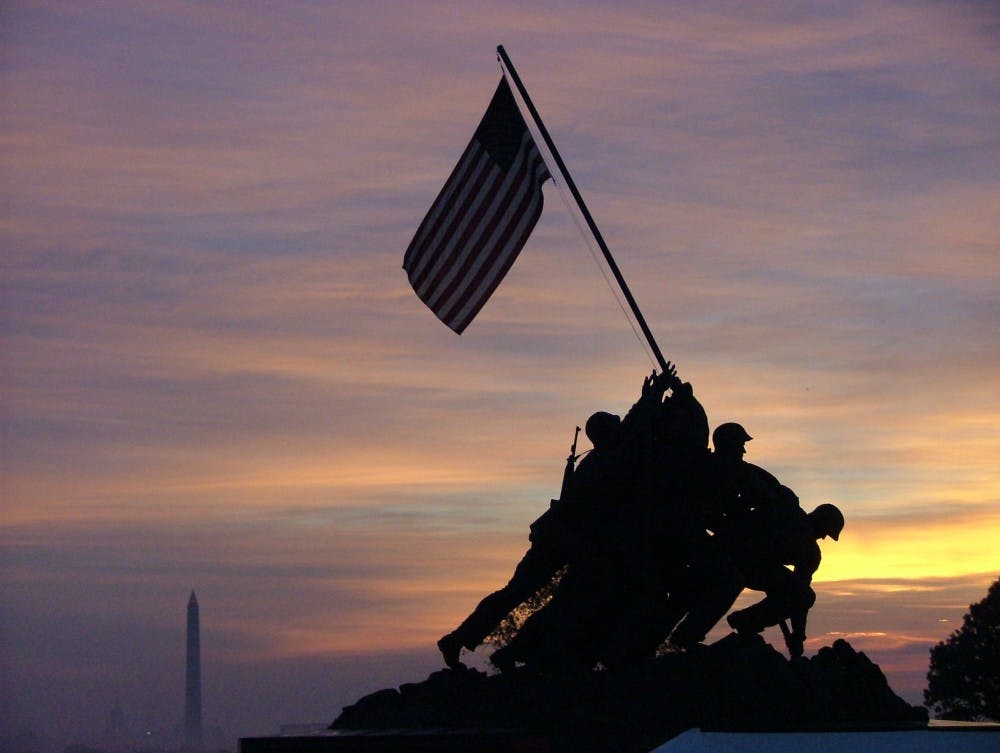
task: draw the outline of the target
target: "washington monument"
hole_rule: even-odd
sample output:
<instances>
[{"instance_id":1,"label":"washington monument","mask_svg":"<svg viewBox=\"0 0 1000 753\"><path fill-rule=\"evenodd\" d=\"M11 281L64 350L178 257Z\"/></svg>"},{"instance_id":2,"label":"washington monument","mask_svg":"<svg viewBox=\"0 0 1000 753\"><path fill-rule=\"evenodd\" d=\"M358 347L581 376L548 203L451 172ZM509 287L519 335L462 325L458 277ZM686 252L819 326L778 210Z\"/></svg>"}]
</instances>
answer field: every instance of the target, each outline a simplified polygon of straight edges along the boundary
<instances>
[{"instance_id":1,"label":"washington monument","mask_svg":"<svg viewBox=\"0 0 1000 753\"><path fill-rule=\"evenodd\" d=\"M185 705L185 741L188 748L199 749L202 741L202 719L199 608L195 593L192 590L187 607L186 680Z\"/></svg>"}]
</instances>

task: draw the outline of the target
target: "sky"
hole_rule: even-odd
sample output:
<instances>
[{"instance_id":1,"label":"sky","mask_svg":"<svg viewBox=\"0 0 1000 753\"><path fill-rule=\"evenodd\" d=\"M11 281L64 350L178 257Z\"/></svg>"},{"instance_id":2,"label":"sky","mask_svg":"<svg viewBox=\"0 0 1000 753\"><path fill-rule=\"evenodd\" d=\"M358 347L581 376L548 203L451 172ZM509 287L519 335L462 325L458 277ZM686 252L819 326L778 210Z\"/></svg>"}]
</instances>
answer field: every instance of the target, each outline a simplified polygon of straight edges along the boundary
<instances>
[{"instance_id":1,"label":"sky","mask_svg":"<svg viewBox=\"0 0 1000 753\"><path fill-rule=\"evenodd\" d=\"M601 3L39 2L7 1L0 6L0 380L2 511L0 518L0 738L31 728L56 753L71 742L101 742L107 712L118 703L134 733L168 741L183 716L185 606L193 589L201 605L205 721L231 749L237 736L275 733L282 723L327 722L364 693L422 679L442 665L434 643L508 577L527 545L527 527L557 494L574 428L596 410L627 411L653 365L592 256L559 187L547 182L543 216L508 277L462 337L451 333L414 295L401 268L403 251L473 132L500 78L494 48L505 45L663 350L705 406L712 424L739 420L754 437L746 455L796 491L805 507L834 501L848 519L839 543L824 541L807 653L843 636L882 667L895 691L920 703L930 646L947 637L1000 573L1000 397L1000 222L1000 9L986 1Z\"/></svg>"}]
</instances>

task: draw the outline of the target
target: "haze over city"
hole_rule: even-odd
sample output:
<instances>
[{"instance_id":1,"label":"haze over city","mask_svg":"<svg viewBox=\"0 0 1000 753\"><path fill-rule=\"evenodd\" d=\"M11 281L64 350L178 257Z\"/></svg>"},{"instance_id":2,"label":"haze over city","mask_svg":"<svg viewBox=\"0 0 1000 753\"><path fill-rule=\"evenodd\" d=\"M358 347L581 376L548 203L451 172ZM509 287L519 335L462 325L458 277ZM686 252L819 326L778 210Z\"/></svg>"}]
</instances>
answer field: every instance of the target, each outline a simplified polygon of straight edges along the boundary
<instances>
[{"instance_id":1,"label":"haze over city","mask_svg":"<svg viewBox=\"0 0 1000 753\"><path fill-rule=\"evenodd\" d=\"M462 337L449 332L414 295L400 266L407 244L472 134L499 80L496 44L508 50L661 345L717 424L739 420L753 436L746 455L796 491L805 507L835 501L848 520L839 542L824 541L806 653L844 636L881 666L895 691L919 704L931 645L947 637L1000 573L998 265L1000 197L1000 11L995 4L960 2L702 3L362 3L12 2L0 7L0 286L0 417L2 424L0 547L0 738L31 728L56 753L72 742L101 743L108 712L118 703L135 731L174 735L184 714L184 607L193 588L200 604L204 720L233 749L236 736L275 733L281 723L328 722L363 693L422 679L443 665L434 642L507 578L526 547L528 526L557 494L573 430L597 409L625 413L652 367L552 183L540 221L509 275Z\"/></svg>"}]
</instances>

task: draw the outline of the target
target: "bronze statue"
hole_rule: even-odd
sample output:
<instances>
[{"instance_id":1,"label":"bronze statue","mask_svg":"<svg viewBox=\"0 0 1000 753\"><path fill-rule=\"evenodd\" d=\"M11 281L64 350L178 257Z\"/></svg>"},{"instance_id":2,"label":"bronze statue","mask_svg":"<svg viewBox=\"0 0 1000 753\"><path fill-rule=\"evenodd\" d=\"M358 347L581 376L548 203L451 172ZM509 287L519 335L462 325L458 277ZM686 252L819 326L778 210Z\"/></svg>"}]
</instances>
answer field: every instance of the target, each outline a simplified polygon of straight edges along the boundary
<instances>
[{"instance_id":1,"label":"bronze statue","mask_svg":"<svg viewBox=\"0 0 1000 753\"><path fill-rule=\"evenodd\" d=\"M641 396L623 420L605 411L592 414L585 427L594 449L577 457L575 439L567 460L560 497L531 527L530 546L507 585L484 598L460 626L437 641L447 666L459 668L461 648L473 650L484 641L511 612L541 592L552 595L490 659L503 672L520 663L539 671L566 672L630 665L652 658L665 640L678 649L691 649L726 614L744 587L765 592L763 601L729 616L729 625L739 633L756 633L771 625L781 625L791 656L802 656L807 613L816 599L810 581L821 560L817 538L838 538L845 522L834 505L821 505L806 515L794 493L764 469L744 460L749 433L738 423L723 423L712 433L713 452L708 451L708 420L690 385L681 381L669 361L667 370L644 378Z\"/></svg>"},{"instance_id":2,"label":"bronze statue","mask_svg":"<svg viewBox=\"0 0 1000 753\"><path fill-rule=\"evenodd\" d=\"M630 483L629 466L636 453L636 435L644 432L673 372L644 380L641 398L624 418L605 412L596 412L586 422L585 431L593 446L574 470L576 443L575 439L566 467L560 499L552 501L550 509L531 525L530 546L507 585L483 599L469 616L454 630L441 638L437 645L449 667L458 667L462 647L473 650L494 630L505 616L551 581L560 570L574 563L577 571L585 569L584 561L591 557L612 515L608 511Z\"/></svg>"}]
</instances>

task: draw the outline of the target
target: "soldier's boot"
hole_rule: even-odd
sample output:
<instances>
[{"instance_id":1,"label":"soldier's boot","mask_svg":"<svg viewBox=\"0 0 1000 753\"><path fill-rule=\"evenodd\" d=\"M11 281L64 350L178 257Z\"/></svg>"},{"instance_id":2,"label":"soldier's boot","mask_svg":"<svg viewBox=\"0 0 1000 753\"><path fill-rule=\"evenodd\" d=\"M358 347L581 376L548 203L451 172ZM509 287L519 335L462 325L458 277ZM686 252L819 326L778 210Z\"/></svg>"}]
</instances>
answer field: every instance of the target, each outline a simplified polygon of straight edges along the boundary
<instances>
[{"instance_id":1,"label":"soldier's boot","mask_svg":"<svg viewBox=\"0 0 1000 753\"><path fill-rule=\"evenodd\" d=\"M508 674L514 671L515 667L515 660L512 651L509 646L500 648L492 654L489 659L492 664L503 674Z\"/></svg>"},{"instance_id":2,"label":"soldier's boot","mask_svg":"<svg viewBox=\"0 0 1000 753\"><path fill-rule=\"evenodd\" d=\"M794 633L790 632L785 635L786 646L792 659L796 659L802 657L804 653L804 643L806 636L800 633Z\"/></svg>"},{"instance_id":3,"label":"soldier's boot","mask_svg":"<svg viewBox=\"0 0 1000 753\"><path fill-rule=\"evenodd\" d=\"M671 646L685 650L691 650L705 639L707 632L700 620L694 619L689 615L675 628L669 637L668 641Z\"/></svg>"},{"instance_id":4,"label":"soldier's boot","mask_svg":"<svg viewBox=\"0 0 1000 753\"><path fill-rule=\"evenodd\" d=\"M727 618L727 622L731 628L741 635L751 635L759 632L754 626L750 617L746 614L745 609L731 613Z\"/></svg>"},{"instance_id":5,"label":"soldier's boot","mask_svg":"<svg viewBox=\"0 0 1000 753\"><path fill-rule=\"evenodd\" d=\"M766 596L763 600L744 609L731 613L727 618L728 624L740 634L760 633L767 627L778 623L783 615L778 601Z\"/></svg>"},{"instance_id":6,"label":"soldier's boot","mask_svg":"<svg viewBox=\"0 0 1000 753\"><path fill-rule=\"evenodd\" d=\"M440 651L447 666L452 669L464 668L465 665L459 659L463 644L460 638L456 632L451 632L438 640L437 646Z\"/></svg>"}]
</instances>

